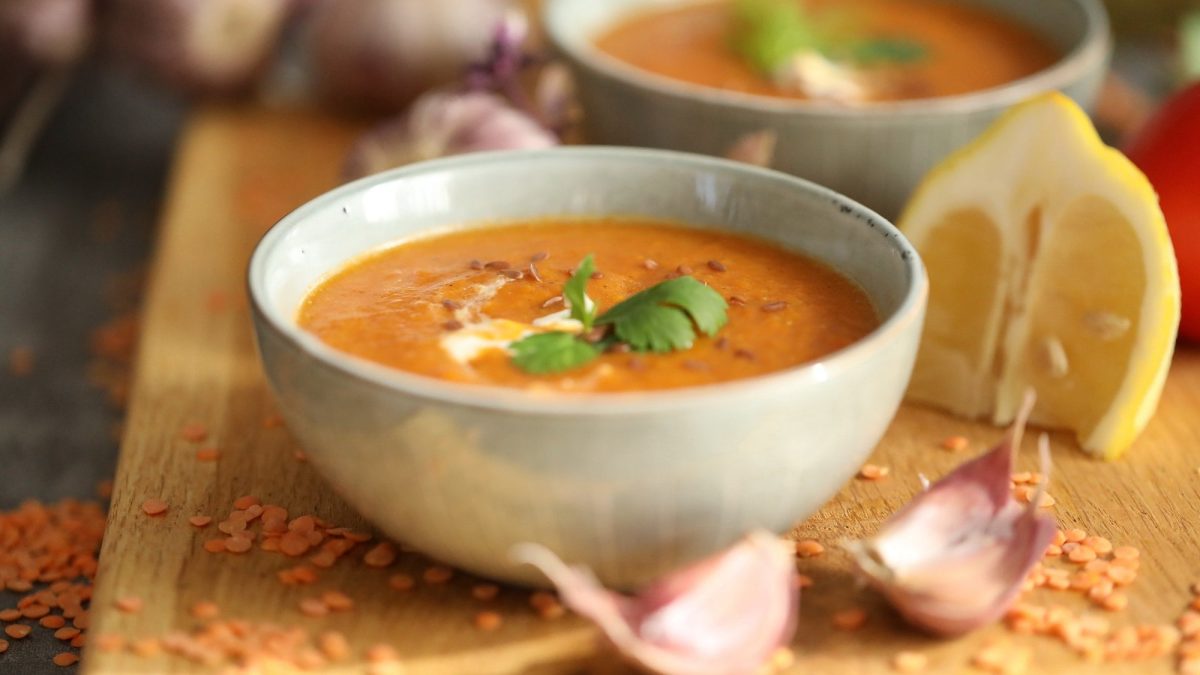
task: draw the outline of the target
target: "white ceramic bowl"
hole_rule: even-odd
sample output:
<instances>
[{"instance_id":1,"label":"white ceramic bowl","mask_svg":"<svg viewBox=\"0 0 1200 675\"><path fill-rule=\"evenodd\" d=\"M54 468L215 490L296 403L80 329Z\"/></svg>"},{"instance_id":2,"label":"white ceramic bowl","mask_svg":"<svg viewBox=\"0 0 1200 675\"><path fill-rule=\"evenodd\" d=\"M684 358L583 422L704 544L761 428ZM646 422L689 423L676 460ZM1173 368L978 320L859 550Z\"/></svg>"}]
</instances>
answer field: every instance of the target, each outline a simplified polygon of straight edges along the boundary
<instances>
[{"instance_id":1,"label":"white ceramic bowl","mask_svg":"<svg viewBox=\"0 0 1200 675\"><path fill-rule=\"evenodd\" d=\"M543 543L570 561L587 564L604 582L628 587L727 546L753 527L782 532L820 507L849 479L876 444L898 407L913 365L927 294L923 266L904 238L881 217L838 194L790 176L722 160L662 151L598 148L561 148L535 152L477 154L423 163L366 178L323 195L284 218L262 239L250 263L249 286L262 361L288 426L308 451L312 462L348 501L389 534L439 559L476 573L515 582L539 583L541 576L508 560L509 547L525 540ZM455 384L393 370L335 350L296 326L297 309L314 285L362 253L411 237L466 224L559 215L636 214L755 234L827 261L862 286L883 318L882 326L860 341L812 364L732 383L661 392L538 397L516 390Z\"/></svg>"},{"instance_id":2,"label":"white ceramic bowl","mask_svg":"<svg viewBox=\"0 0 1200 675\"><path fill-rule=\"evenodd\" d=\"M770 128L780 135L773 167L835 189L892 218L898 215L906 199L924 174L943 157L975 137L1003 111L1035 93L1060 89L1087 108L1093 102L1106 70L1111 49L1107 16L1100 0L960 0L1015 18L1045 37L1065 55L1057 64L1034 75L1002 86L963 95L850 107L821 102L771 98L698 86L643 71L598 51L592 40L629 15L652 8L685 5L699 0L546 0L544 22L551 41L573 69L584 110L585 135L591 143L666 148L721 156L742 134Z\"/></svg>"}]
</instances>

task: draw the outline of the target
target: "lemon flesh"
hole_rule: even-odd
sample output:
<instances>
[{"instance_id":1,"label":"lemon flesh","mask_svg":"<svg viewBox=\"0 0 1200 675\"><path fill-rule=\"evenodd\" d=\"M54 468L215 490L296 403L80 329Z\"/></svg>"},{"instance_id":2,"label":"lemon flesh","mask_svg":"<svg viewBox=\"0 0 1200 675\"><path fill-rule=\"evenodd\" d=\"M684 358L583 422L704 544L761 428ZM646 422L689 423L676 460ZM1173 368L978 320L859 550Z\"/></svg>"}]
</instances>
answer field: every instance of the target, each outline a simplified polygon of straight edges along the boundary
<instances>
[{"instance_id":1,"label":"lemon flesh","mask_svg":"<svg viewBox=\"0 0 1200 675\"><path fill-rule=\"evenodd\" d=\"M1027 387L1039 394L1031 420L1041 426L1073 430L1085 450L1115 459L1131 444L1155 410L1170 362L1179 320L1179 283L1174 255L1156 196L1145 177L1120 153L1103 145L1086 115L1067 97L1056 93L1040 95L1012 109L976 140L949 157L926 177L900 218L900 226L923 257L930 279L930 299L923 339L908 397L969 418L985 418L1002 425L1012 422Z\"/></svg>"}]
</instances>

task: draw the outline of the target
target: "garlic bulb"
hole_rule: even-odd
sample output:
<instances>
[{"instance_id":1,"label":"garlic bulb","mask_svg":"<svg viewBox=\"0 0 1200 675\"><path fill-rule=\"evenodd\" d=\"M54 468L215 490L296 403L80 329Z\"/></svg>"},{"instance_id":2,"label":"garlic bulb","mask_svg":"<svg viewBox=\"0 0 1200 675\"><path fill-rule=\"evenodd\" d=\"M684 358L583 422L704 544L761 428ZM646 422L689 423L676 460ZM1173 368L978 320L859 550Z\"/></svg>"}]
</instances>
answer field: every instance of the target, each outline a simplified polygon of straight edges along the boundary
<instances>
[{"instance_id":1,"label":"garlic bulb","mask_svg":"<svg viewBox=\"0 0 1200 675\"><path fill-rule=\"evenodd\" d=\"M295 0L110 0L104 33L112 50L166 83L182 90L223 93L241 91L253 85L265 71L273 55L285 24L295 5Z\"/></svg>"},{"instance_id":2,"label":"garlic bulb","mask_svg":"<svg viewBox=\"0 0 1200 675\"><path fill-rule=\"evenodd\" d=\"M350 151L344 173L351 179L409 163L443 156L490 150L547 148L558 144L558 139L526 114L513 108L501 98L492 94L479 92L434 92L422 96L404 116L378 127L361 138Z\"/></svg>"},{"instance_id":3,"label":"garlic bulb","mask_svg":"<svg viewBox=\"0 0 1200 675\"><path fill-rule=\"evenodd\" d=\"M461 78L469 65L485 57L494 26L504 14L507 3L503 0L323 0L313 5L309 20L307 41L318 88L326 99L340 105L390 111L399 111L425 91Z\"/></svg>"},{"instance_id":4,"label":"garlic bulb","mask_svg":"<svg viewBox=\"0 0 1200 675\"><path fill-rule=\"evenodd\" d=\"M846 545L871 585L877 588L911 624L935 634L949 636L960 635L998 620L1017 597L1030 570L1042 558L1056 531L1055 519L1038 511L1041 494L1035 496L1026 507L1014 500L1010 486L1013 458L1035 397L1029 394L1015 423L1001 443L978 458L969 461L923 491L885 523L874 537ZM1048 450L1043 439L1044 472L1048 475Z\"/></svg>"},{"instance_id":5,"label":"garlic bulb","mask_svg":"<svg viewBox=\"0 0 1200 675\"><path fill-rule=\"evenodd\" d=\"M587 569L567 566L549 550L534 544L518 545L511 554L516 560L537 566L557 587L566 606L595 622L621 654L646 669L666 675L735 675L756 673L794 633L798 599L793 548L767 532L755 532L724 552L670 574L631 597L604 589Z\"/></svg>"}]
</instances>

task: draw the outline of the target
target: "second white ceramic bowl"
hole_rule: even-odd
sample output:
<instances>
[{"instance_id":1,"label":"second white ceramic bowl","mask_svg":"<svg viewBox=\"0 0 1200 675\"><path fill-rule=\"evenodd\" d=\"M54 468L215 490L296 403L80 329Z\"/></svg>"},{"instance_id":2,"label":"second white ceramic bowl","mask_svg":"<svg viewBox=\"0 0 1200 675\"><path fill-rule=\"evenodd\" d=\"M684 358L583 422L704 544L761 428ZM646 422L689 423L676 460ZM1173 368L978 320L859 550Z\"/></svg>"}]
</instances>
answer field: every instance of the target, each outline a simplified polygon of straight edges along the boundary
<instances>
[{"instance_id":1,"label":"second white ceramic bowl","mask_svg":"<svg viewBox=\"0 0 1200 675\"><path fill-rule=\"evenodd\" d=\"M1106 71L1111 48L1107 16L1100 0L946 0L970 3L1013 18L1041 34L1065 55L1057 64L1034 75L1003 86L964 95L848 107L819 102L770 98L699 86L648 73L600 52L592 43L595 37L638 11L694 3L698 0L546 0L544 22L551 41L573 69L584 110L587 141L591 143L652 147L721 155L743 134L768 128L779 133L773 167L830 187L890 217L896 217L917 183L938 161L979 134L1003 111L1033 94L1059 89L1089 108Z\"/></svg>"},{"instance_id":2,"label":"second white ceramic bowl","mask_svg":"<svg viewBox=\"0 0 1200 675\"><path fill-rule=\"evenodd\" d=\"M540 574L512 564L507 555L513 544L530 541L544 544L569 561L586 564L606 583L629 588L726 546L754 527L782 532L820 507L852 476L880 438L898 407L913 365L928 289L918 255L887 221L843 196L785 174L694 155L634 149L562 148L539 152L479 154L430 162L379 174L332 191L288 215L266 235L251 258L249 285L261 359L288 426L309 452L311 460L350 503L392 536L431 555L475 573L517 582L540 583ZM864 288L882 318L882 325L860 342L809 365L732 383L661 392L545 397L510 389L465 386L401 372L336 351L296 325L298 307L315 284L359 255L410 237L468 224L562 215L593 216L635 214L757 235L828 262Z\"/></svg>"}]
</instances>

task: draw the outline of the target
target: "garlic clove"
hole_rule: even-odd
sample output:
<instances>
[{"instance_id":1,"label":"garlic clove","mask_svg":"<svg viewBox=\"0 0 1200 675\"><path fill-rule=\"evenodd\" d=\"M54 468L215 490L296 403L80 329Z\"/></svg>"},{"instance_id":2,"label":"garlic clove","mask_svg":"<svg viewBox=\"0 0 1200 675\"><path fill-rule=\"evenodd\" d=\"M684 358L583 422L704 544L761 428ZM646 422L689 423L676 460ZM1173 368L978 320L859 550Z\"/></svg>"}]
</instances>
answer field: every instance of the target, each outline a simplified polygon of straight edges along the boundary
<instances>
[{"instance_id":1,"label":"garlic clove","mask_svg":"<svg viewBox=\"0 0 1200 675\"><path fill-rule=\"evenodd\" d=\"M759 131L748 133L736 140L726 153L726 158L762 167L769 167L773 159L779 135L774 130L765 129Z\"/></svg>"},{"instance_id":2,"label":"garlic clove","mask_svg":"<svg viewBox=\"0 0 1200 675\"><path fill-rule=\"evenodd\" d=\"M348 178L356 178L412 162L444 156L491 150L547 148L558 144L558 139L527 115L511 107L502 99L492 94L480 92L457 93L438 91L422 95L406 114L367 133L351 148L344 171Z\"/></svg>"},{"instance_id":3,"label":"garlic clove","mask_svg":"<svg viewBox=\"0 0 1200 675\"><path fill-rule=\"evenodd\" d=\"M949 636L963 634L999 619L1019 594L1022 583L1052 541L1056 526L1053 518L1038 512L1039 494L1025 507L1012 498L1010 482L1014 454L1035 399L1030 393L1009 433L995 448L961 466L925 490L884 524L875 537L846 545L868 582L883 594L909 622L932 633ZM1048 446L1042 438L1044 471L1048 475Z\"/></svg>"},{"instance_id":4,"label":"garlic clove","mask_svg":"<svg viewBox=\"0 0 1200 675\"><path fill-rule=\"evenodd\" d=\"M632 597L604 589L586 568L568 566L543 546L526 543L513 548L512 558L538 567L556 585L566 606L594 621L621 654L651 671L668 675L734 675L757 672L794 633L798 601L792 547L767 532L755 532L727 550L662 578Z\"/></svg>"}]
</instances>

